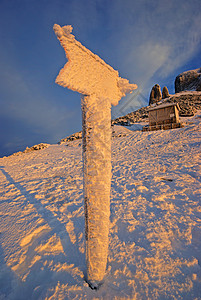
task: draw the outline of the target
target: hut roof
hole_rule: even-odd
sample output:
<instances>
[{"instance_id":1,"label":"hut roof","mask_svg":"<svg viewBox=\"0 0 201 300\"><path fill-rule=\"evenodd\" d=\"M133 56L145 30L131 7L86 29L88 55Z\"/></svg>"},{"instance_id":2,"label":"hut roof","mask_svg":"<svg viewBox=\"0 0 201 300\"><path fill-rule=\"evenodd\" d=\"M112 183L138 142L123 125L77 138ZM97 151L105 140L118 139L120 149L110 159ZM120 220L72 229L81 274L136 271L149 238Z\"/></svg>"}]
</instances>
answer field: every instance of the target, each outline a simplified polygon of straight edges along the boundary
<instances>
[{"instance_id":1,"label":"hut roof","mask_svg":"<svg viewBox=\"0 0 201 300\"><path fill-rule=\"evenodd\" d=\"M173 106L176 106L178 110L180 109L178 103L166 103L158 105L157 105L153 107L151 107L146 111L151 111L160 109Z\"/></svg>"}]
</instances>

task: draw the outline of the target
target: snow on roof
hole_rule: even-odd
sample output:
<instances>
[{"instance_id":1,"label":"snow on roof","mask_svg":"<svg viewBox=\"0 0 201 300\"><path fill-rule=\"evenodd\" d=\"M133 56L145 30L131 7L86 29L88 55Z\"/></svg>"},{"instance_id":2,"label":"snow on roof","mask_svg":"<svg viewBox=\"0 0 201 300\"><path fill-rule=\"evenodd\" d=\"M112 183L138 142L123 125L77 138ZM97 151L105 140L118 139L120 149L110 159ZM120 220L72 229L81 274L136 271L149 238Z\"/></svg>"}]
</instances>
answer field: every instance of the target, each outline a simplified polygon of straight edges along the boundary
<instances>
[{"instance_id":1,"label":"snow on roof","mask_svg":"<svg viewBox=\"0 0 201 300\"><path fill-rule=\"evenodd\" d=\"M178 103L166 103L164 104L158 105L154 107L148 109L147 111L151 111L161 109L168 107L175 106L179 109L180 109Z\"/></svg>"}]
</instances>

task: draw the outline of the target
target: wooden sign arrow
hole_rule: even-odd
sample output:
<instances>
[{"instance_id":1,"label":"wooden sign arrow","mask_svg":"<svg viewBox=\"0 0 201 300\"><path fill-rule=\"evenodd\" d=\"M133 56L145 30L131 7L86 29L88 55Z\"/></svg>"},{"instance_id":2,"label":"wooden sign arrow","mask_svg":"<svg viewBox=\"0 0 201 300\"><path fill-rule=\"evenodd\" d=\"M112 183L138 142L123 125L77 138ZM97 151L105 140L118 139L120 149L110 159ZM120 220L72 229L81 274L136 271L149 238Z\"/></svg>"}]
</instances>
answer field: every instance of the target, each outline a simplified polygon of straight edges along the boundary
<instances>
[{"instance_id":1,"label":"wooden sign arrow","mask_svg":"<svg viewBox=\"0 0 201 300\"><path fill-rule=\"evenodd\" d=\"M68 61L57 77L55 82L62 86L78 92L82 94L82 121L83 143L83 166L84 188L85 219L86 252L87 274L87 281L92 288L97 288L102 281L105 273L107 263L110 205L111 171L111 105L117 105L120 99L137 88L137 84L130 84L128 80L120 77L118 72L106 63L99 57L86 48L79 42L75 38L72 34L72 25L61 27L55 23L54 31L65 51Z\"/></svg>"}]
</instances>

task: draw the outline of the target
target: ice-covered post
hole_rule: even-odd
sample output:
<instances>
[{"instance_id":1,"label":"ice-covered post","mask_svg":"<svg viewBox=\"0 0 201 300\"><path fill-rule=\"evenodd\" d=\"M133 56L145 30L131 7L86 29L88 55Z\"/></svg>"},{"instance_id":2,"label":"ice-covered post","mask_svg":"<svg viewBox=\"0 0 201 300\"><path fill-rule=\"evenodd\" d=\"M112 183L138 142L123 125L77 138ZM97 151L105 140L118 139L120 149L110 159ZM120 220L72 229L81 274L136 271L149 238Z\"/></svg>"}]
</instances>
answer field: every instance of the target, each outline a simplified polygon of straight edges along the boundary
<instances>
[{"instance_id":1,"label":"ice-covered post","mask_svg":"<svg viewBox=\"0 0 201 300\"><path fill-rule=\"evenodd\" d=\"M107 261L109 225L110 206L111 168L111 105L117 105L120 99L127 93L132 91L138 87L134 84L129 84L128 80L119 77L118 71L115 70L96 55L79 43L72 34L72 25L61 27L55 23L54 30L56 35L65 51L68 61L57 77L55 82L62 86L78 92L82 94L83 151L84 191L85 213L86 251L87 275L87 279L92 288L96 288L103 279L105 273Z\"/></svg>"}]
</instances>

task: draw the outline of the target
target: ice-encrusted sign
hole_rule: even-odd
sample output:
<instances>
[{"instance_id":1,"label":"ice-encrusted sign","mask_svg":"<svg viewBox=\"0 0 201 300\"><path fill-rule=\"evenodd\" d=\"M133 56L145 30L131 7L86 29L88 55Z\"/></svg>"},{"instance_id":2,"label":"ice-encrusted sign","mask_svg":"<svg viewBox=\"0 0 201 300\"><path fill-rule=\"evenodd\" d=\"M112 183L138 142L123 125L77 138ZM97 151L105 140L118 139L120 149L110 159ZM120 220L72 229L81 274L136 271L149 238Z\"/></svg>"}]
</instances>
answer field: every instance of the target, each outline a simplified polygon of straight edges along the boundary
<instances>
[{"instance_id":1,"label":"ice-encrusted sign","mask_svg":"<svg viewBox=\"0 0 201 300\"><path fill-rule=\"evenodd\" d=\"M102 281L105 273L107 260L110 207L111 168L111 105L117 105L120 99L128 93L137 88L137 84L129 84L129 81L120 77L117 71L107 64L100 58L82 45L71 33L72 29L72 25L61 27L55 23L54 30L56 35L65 51L68 61L57 77L55 82L62 86L78 92L82 94L82 102L83 158L85 218L86 248L87 280L92 288L96 288Z\"/></svg>"}]
</instances>

